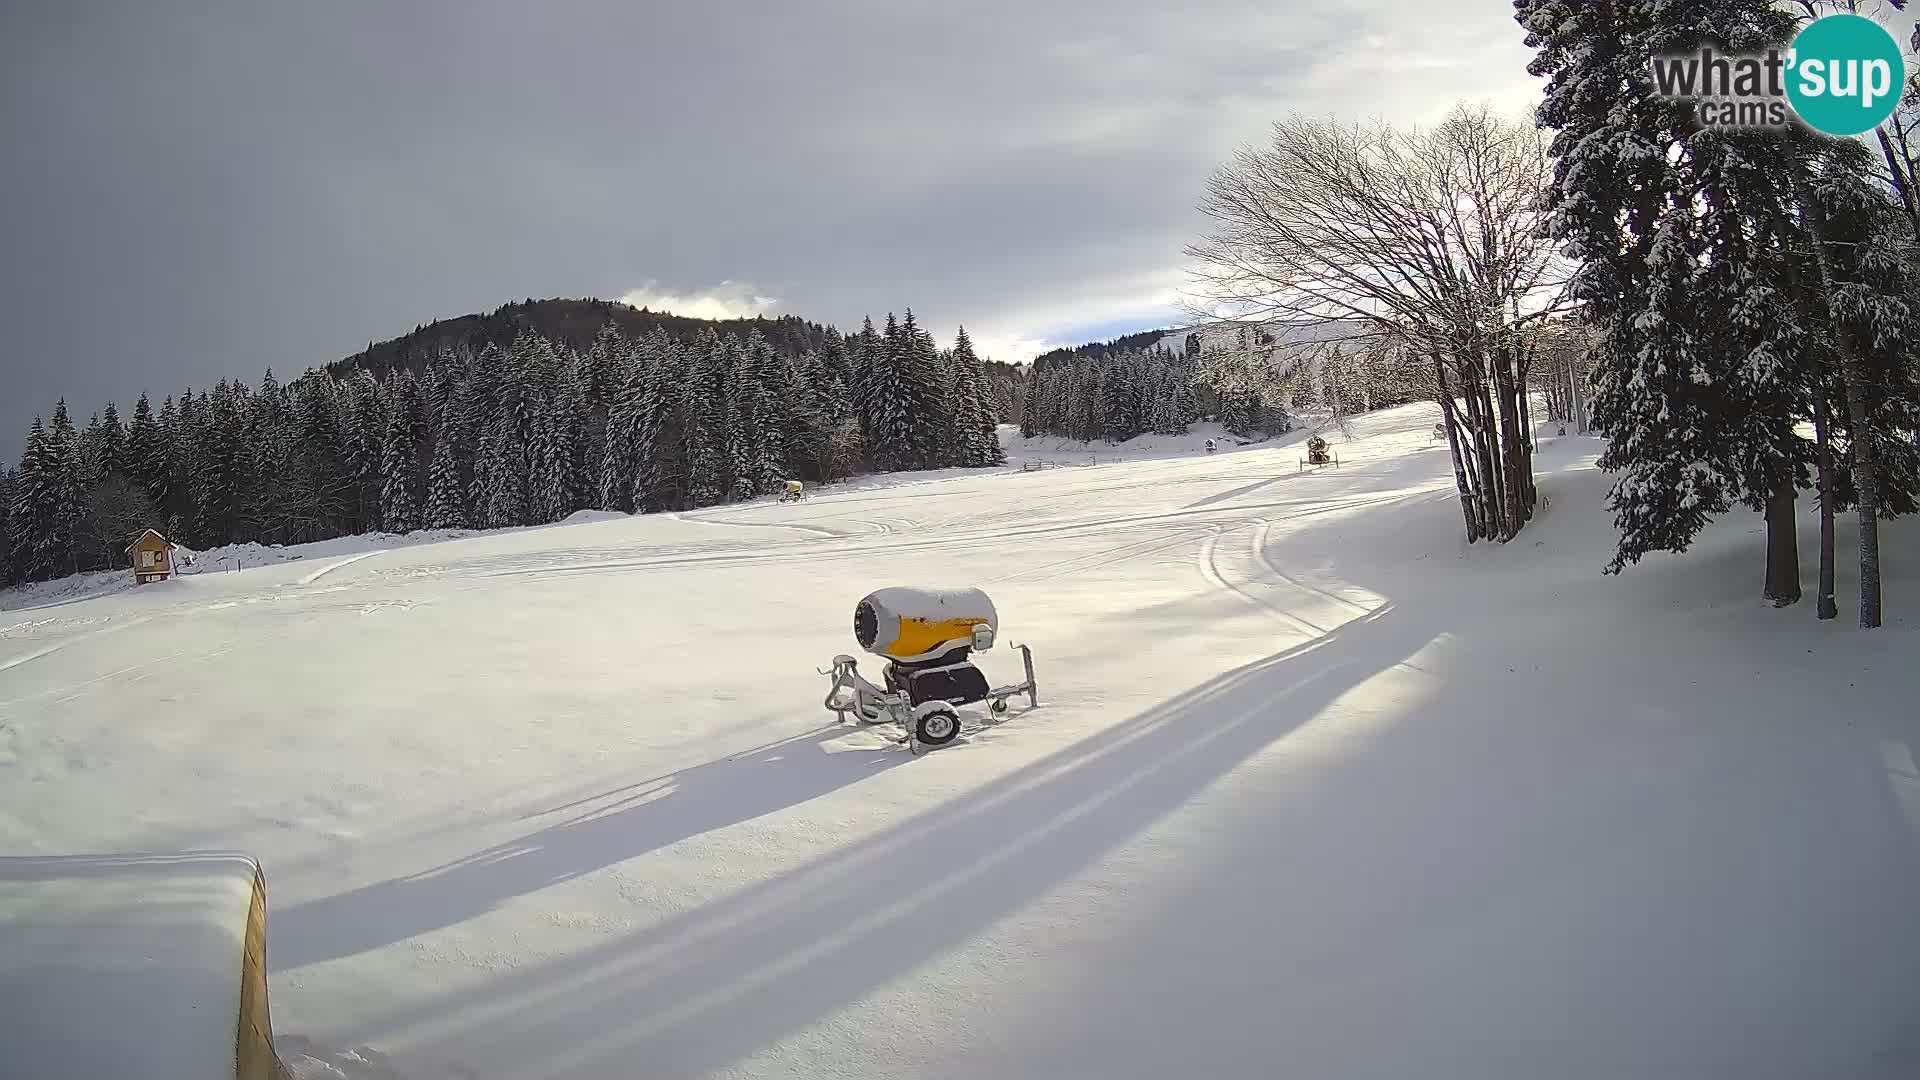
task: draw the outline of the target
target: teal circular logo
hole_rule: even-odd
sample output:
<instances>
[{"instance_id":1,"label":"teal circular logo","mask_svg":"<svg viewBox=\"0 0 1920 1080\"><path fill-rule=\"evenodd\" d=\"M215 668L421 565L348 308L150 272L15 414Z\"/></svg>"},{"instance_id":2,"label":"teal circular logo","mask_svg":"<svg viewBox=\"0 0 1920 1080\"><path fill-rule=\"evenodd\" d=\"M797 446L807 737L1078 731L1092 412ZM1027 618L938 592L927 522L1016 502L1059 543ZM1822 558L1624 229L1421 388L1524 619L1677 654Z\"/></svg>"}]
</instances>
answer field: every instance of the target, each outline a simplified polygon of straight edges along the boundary
<instances>
[{"instance_id":1,"label":"teal circular logo","mask_svg":"<svg viewBox=\"0 0 1920 1080\"><path fill-rule=\"evenodd\" d=\"M1789 101L1801 119L1816 130L1833 136L1854 136L1871 130L1887 120L1897 105L1905 82L1904 63L1899 45L1888 31L1871 19L1853 14L1832 14L1815 20L1803 27L1793 41L1786 86Z\"/></svg>"}]
</instances>

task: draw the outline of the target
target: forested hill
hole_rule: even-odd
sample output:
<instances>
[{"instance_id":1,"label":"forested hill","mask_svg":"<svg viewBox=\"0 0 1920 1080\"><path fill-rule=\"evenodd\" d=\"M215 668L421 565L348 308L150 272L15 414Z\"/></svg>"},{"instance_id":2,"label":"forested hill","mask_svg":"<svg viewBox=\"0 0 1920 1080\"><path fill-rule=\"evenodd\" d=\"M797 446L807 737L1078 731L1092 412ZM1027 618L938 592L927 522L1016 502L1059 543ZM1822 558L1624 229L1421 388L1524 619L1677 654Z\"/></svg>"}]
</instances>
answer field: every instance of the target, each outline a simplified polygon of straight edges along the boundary
<instances>
[{"instance_id":1,"label":"forested hill","mask_svg":"<svg viewBox=\"0 0 1920 1080\"><path fill-rule=\"evenodd\" d=\"M363 368L383 379L397 368L421 374L432 360L446 352L478 356L490 345L506 351L522 333L531 332L561 348L587 352L602 327L611 322L624 338L639 339L659 328L681 344L691 344L707 329L744 339L757 330L781 356L792 356L825 351L827 339L836 333L830 328L792 316L714 321L634 308L623 303L589 298L532 300L505 304L488 314L471 314L426 324L405 335L379 343L370 343L367 349L327 366L336 378Z\"/></svg>"},{"instance_id":2,"label":"forested hill","mask_svg":"<svg viewBox=\"0 0 1920 1080\"><path fill-rule=\"evenodd\" d=\"M1041 355L1032 362L1039 367L1044 367L1056 362L1069 361L1076 356L1091 359L1096 359L1116 353L1151 350L1158 341L1169 332L1164 329L1151 329L1123 336L1106 342L1096 342L1070 348L1057 348Z\"/></svg>"}]
</instances>

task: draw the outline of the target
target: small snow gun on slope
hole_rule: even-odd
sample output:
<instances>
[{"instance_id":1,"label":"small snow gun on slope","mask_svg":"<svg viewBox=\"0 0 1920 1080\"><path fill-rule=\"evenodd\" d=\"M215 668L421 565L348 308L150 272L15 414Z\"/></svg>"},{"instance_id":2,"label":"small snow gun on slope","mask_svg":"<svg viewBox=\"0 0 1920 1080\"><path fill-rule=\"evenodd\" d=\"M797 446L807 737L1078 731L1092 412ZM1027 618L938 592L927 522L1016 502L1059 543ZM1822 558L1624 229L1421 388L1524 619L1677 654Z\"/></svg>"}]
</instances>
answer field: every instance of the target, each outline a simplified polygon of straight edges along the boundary
<instances>
[{"instance_id":1,"label":"small snow gun on slope","mask_svg":"<svg viewBox=\"0 0 1920 1080\"><path fill-rule=\"evenodd\" d=\"M1025 682L991 688L983 672L968 659L972 652L990 649L997 637L997 614L990 599L978 588L943 590L898 587L878 590L859 601L854 616L855 638L866 652L886 660L881 686L860 675L855 657L840 653L821 674L833 678L823 705L845 724L851 714L863 723L895 723L913 754L952 742L963 730L957 706L986 702L996 722L1008 712L1007 699L1025 693L1031 709L1038 705L1031 650L1025 645L1013 645L1023 656Z\"/></svg>"}]
</instances>

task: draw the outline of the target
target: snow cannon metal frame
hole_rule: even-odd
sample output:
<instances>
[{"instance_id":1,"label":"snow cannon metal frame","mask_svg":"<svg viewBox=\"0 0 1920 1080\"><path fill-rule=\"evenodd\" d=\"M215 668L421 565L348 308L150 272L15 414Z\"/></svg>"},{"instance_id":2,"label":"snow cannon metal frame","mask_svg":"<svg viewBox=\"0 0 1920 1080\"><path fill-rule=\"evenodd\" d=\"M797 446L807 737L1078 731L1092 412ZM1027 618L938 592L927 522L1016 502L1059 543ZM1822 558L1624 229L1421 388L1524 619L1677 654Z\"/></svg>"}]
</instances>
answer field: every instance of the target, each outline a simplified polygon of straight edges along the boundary
<instances>
[{"instance_id":1,"label":"snow cannon metal frame","mask_svg":"<svg viewBox=\"0 0 1920 1080\"><path fill-rule=\"evenodd\" d=\"M934 590L913 588L888 588L871 593L855 606L854 636L864 650L887 661L881 686L860 675L855 657L840 653L822 673L833 680L823 704L844 724L851 715L866 723L894 722L902 731L901 739L914 754L952 742L963 732L958 706L986 702L996 723L1007 714L1009 697L1027 694L1030 709L1038 706L1037 686L1030 647L1008 643L1022 654L1025 681L992 688L981 670L969 660L971 652L989 650L997 639L997 614L990 599L979 589Z\"/></svg>"}]
</instances>

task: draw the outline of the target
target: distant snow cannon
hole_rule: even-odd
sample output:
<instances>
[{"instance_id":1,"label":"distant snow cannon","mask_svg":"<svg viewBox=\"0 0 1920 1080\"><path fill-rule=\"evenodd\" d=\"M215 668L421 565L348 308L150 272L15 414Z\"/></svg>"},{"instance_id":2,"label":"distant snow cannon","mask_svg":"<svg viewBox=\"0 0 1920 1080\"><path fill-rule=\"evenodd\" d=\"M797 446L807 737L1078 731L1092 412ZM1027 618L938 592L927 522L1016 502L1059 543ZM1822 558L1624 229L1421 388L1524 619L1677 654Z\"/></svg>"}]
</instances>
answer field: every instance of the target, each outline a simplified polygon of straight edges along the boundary
<instances>
[{"instance_id":1,"label":"distant snow cannon","mask_svg":"<svg viewBox=\"0 0 1920 1080\"><path fill-rule=\"evenodd\" d=\"M881 687L860 676L854 656L838 654L824 673L834 679L824 704L845 723L851 713L867 723L898 723L912 752L952 742L962 731L957 706L985 701L996 719L1008 712L1007 698L1026 693L1030 708L1037 707L1037 691L1030 648L1014 644L1023 656L1025 682L994 688L969 658L972 652L990 649L998 637L998 614L990 598L979 588L943 589L892 587L871 592L856 605L853 620L854 637L862 649L887 661Z\"/></svg>"}]
</instances>

